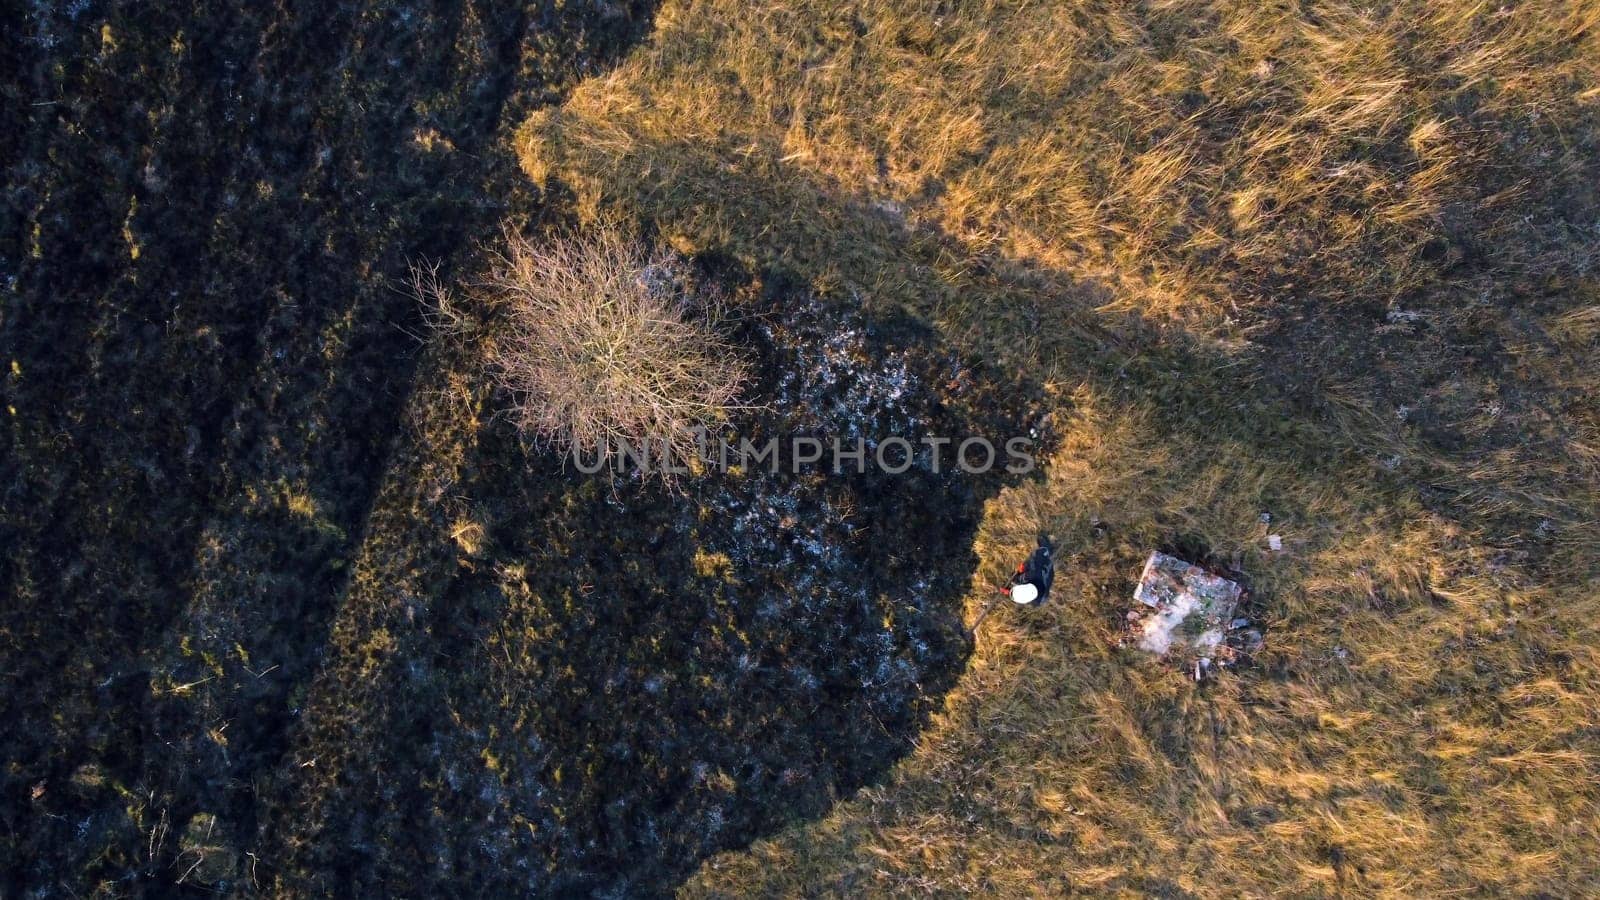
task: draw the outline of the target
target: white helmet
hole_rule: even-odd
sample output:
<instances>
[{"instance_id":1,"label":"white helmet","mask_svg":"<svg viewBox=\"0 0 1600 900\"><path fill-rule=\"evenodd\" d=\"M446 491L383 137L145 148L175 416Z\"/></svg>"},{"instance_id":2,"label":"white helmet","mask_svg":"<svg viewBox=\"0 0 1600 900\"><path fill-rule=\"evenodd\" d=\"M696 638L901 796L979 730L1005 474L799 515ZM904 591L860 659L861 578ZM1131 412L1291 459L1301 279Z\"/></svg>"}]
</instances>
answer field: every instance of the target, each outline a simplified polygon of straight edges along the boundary
<instances>
[{"instance_id":1,"label":"white helmet","mask_svg":"<svg viewBox=\"0 0 1600 900\"><path fill-rule=\"evenodd\" d=\"M1030 583L1023 583L1012 586L1010 596L1014 603L1021 604L1028 604L1033 602L1038 598L1039 592L1037 587Z\"/></svg>"}]
</instances>

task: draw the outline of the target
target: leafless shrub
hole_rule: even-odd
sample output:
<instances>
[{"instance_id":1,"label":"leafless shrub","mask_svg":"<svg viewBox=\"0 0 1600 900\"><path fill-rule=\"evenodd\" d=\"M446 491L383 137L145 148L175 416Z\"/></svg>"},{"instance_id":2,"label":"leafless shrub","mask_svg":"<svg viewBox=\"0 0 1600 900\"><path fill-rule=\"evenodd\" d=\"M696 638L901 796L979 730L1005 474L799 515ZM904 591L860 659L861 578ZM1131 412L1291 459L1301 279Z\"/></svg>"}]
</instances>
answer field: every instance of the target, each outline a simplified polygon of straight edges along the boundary
<instances>
[{"instance_id":1,"label":"leafless shrub","mask_svg":"<svg viewBox=\"0 0 1600 900\"><path fill-rule=\"evenodd\" d=\"M412 261L409 265L409 288L421 305L424 324L431 334L460 335L467 331L469 320L455 295L439 276L440 261Z\"/></svg>"},{"instance_id":2,"label":"leafless shrub","mask_svg":"<svg viewBox=\"0 0 1600 900\"><path fill-rule=\"evenodd\" d=\"M721 307L715 296L689 290L683 260L667 251L650 251L616 227L608 226L539 242L509 232L481 287L504 309L504 325L497 329L491 356L498 383L515 398L510 414L522 432L548 445L590 456L612 452L624 441L660 453L663 447L681 462L695 458L695 428L720 420L735 406L749 370L716 329Z\"/></svg>"}]
</instances>

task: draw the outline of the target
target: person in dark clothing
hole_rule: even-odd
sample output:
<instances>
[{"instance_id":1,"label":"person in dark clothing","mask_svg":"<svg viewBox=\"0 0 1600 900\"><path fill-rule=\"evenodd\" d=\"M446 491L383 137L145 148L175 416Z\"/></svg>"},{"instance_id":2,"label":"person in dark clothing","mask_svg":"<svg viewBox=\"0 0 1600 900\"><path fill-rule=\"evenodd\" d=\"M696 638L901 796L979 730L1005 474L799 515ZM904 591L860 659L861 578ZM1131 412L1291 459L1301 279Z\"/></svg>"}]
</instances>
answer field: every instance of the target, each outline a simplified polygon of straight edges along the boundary
<instances>
[{"instance_id":1,"label":"person in dark clothing","mask_svg":"<svg viewBox=\"0 0 1600 900\"><path fill-rule=\"evenodd\" d=\"M1012 600L1019 605L1031 606L1044 603L1048 597L1053 581L1054 572L1053 559L1053 547L1048 537L1042 534L1038 537L1038 546L1018 568L1011 581L1010 595Z\"/></svg>"},{"instance_id":2,"label":"person in dark clothing","mask_svg":"<svg viewBox=\"0 0 1600 900\"><path fill-rule=\"evenodd\" d=\"M1018 606L1038 606L1047 600L1054 578L1053 546L1048 536L1041 534L1038 539L1038 546L1018 568L1012 578L1009 588L996 587L997 595L982 610L968 631L969 636L975 640L978 628L993 609L1007 596Z\"/></svg>"}]
</instances>

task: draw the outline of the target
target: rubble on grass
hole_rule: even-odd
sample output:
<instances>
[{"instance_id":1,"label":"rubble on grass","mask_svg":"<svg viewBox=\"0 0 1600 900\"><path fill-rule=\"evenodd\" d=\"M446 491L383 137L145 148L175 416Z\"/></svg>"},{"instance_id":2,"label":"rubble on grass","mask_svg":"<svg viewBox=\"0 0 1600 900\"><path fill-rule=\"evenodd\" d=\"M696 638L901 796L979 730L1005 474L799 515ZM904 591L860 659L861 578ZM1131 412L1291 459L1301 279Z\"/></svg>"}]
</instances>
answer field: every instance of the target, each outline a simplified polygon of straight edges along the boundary
<instances>
[{"instance_id":1,"label":"rubble on grass","mask_svg":"<svg viewBox=\"0 0 1600 900\"><path fill-rule=\"evenodd\" d=\"M1147 560L1133 595L1138 604L1124 615L1124 631L1118 646L1137 648L1173 663L1196 681L1202 681L1218 667L1229 667L1259 651L1263 644L1262 632L1245 616L1240 615L1246 594L1239 582L1197 565L1159 551L1153 551Z\"/></svg>"}]
</instances>

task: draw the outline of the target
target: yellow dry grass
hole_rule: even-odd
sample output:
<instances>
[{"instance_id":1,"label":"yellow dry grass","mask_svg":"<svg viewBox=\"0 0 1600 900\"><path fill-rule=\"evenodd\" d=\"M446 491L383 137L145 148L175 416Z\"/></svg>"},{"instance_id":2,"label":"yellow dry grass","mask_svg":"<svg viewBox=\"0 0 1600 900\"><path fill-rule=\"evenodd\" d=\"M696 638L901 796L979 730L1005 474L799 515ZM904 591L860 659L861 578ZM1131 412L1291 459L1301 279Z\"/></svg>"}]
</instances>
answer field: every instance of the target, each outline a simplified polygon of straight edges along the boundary
<instances>
[{"instance_id":1,"label":"yellow dry grass","mask_svg":"<svg viewBox=\"0 0 1600 900\"><path fill-rule=\"evenodd\" d=\"M1600 890L1599 641L1600 409L1596 409L1594 238L1565 224L1594 213L1593 195L1568 197L1579 212L1558 216L1550 187L1593 174L1600 137L1600 2L1308 4L1175 0L1151 3L891 2L672 0L659 11L655 37L617 70L582 85L562 108L535 113L517 136L524 169L541 186L573 192L585 216L636 218L685 251L716 251L801 275L822 290L918 312L960 348L1030 374L1053 401L1062 438L1040 477L992 500L980 539L979 585L1000 580L1043 527L1064 547L1057 603L1034 613L990 616L967 674L892 778L753 848L712 859L685 889L687 896L922 894L1328 895L1577 894ZM1272 619L1266 659L1202 689L1113 647L1115 620L1145 550L1178 533L1240 555ZM1416 319L1436 329L1409 344L1428 403L1449 409L1450 441L1408 422L1407 365L1381 354L1292 368L1297 339L1312 353ZM1267 551L1265 512L1285 551Z\"/></svg>"}]
</instances>

